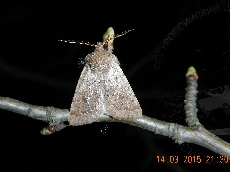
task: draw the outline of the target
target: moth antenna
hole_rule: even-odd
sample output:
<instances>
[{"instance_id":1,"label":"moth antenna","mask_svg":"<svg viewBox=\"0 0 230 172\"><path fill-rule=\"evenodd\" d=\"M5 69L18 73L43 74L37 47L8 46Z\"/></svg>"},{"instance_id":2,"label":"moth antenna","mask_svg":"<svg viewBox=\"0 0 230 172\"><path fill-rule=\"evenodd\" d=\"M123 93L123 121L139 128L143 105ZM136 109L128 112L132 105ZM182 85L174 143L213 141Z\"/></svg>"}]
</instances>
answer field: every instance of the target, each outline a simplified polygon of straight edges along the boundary
<instances>
[{"instance_id":1,"label":"moth antenna","mask_svg":"<svg viewBox=\"0 0 230 172\"><path fill-rule=\"evenodd\" d=\"M95 45L88 42L81 41L71 40L58 40L59 42L72 43L77 43L91 46L95 47Z\"/></svg>"},{"instance_id":2,"label":"moth antenna","mask_svg":"<svg viewBox=\"0 0 230 172\"><path fill-rule=\"evenodd\" d=\"M78 43L74 40L58 40L59 42L72 43Z\"/></svg>"},{"instance_id":3,"label":"moth antenna","mask_svg":"<svg viewBox=\"0 0 230 172\"><path fill-rule=\"evenodd\" d=\"M114 36L116 37L113 38L117 38L122 36L134 30L135 29L131 29L129 30L128 30Z\"/></svg>"},{"instance_id":4,"label":"moth antenna","mask_svg":"<svg viewBox=\"0 0 230 172\"><path fill-rule=\"evenodd\" d=\"M113 48L113 43L115 38L122 36L135 29L128 30L124 32L120 33L122 34L115 35L114 30L112 27L109 27L106 32L105 32L103 36L103 40L102 44L105 49L111 52L112 52Z\"/></svg>"},{"instance_id":5,"label":"moth antenna","mask_svg":"<svg viewBox=\"0 0 230 172\"><path fill-rule=\"evenodd\" d=\"M78 41L76 41L77 43L91 46L95 47L95 45L90 43L91 42Z\"/></svg>"}]
</instances>

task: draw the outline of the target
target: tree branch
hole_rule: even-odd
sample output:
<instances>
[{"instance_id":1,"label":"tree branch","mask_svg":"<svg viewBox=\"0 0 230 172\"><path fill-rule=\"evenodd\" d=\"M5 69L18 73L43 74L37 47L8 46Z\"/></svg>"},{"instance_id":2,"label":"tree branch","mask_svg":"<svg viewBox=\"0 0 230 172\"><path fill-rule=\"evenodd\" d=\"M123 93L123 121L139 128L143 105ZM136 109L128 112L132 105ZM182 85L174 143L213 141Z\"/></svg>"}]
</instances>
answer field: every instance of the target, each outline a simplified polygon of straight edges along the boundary
<instances>
[{"instance_id":1,"label":"tree branch","mask_svg":"<svg viewBox=\"0 0 230 172\"><path fill-rule=\"evenodd\" d=\"M132 125L148 130L157 134L163 135L172 138L177 143L181 144L184 142L193 143L205 147L210 150L224 156L230 156L230 144L224 141L213 134L209 132L209 131L202 127L188 127L180 125L173 123L166 122L145 116L140 119L136 121L120 121L116 120L105 114L95 122L121 122ZM0 97L0 108L6 110L30 117L34 119L45 121L49 123L49 126L45 127L41 132L41 134L47 135L60 130L68 126L63 123L67 121L67 117L69 112L67 109L60 109L52 107L46 107L33 105L26 103L13 99L6 97Z\"/></svg>"},{"instance_id":2,"label":"tree branch","mask_svg":"<svg viewBox=\"0 0 230 172\"><path fill-rule=\"evenodd\" d=\"M0 97L0 108L6 110L10 111L23 115L27 116L34 119L41 120L47 122L52 125L52 124L56 124L62 122L67 121L67 117L69 112L68 109L60 109L52 107L45 107L41 106L33 105L26 103L13 99L6 97Z\"/></svg>"}]
</instances>

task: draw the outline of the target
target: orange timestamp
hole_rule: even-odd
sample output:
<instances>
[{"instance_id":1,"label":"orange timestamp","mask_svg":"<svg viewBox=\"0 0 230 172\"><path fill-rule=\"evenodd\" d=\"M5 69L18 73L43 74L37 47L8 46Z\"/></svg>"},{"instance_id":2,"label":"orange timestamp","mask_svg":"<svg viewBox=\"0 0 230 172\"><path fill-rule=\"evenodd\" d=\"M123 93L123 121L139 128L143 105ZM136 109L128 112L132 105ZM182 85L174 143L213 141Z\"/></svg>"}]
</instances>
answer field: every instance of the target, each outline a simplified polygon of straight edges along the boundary
<instances>
[{"instance_id":1,"label":"orange timestamp","mask_svg":"<svg viewBox=\"0 0 230 172\"><path fill-rule=\"evenodd\" d=\"M190 164L194 163L192 164L217 164L215 163L224 164L228 164L229 162L228 156L215 156L217 157L211 156L191 156L188 155L184 156L169 156L168 160L166 162L165 157L166 156L156 156L157 158L157 162L160 163L168 163L175 164L179 163Z\"/></svg>"}]
</instances>

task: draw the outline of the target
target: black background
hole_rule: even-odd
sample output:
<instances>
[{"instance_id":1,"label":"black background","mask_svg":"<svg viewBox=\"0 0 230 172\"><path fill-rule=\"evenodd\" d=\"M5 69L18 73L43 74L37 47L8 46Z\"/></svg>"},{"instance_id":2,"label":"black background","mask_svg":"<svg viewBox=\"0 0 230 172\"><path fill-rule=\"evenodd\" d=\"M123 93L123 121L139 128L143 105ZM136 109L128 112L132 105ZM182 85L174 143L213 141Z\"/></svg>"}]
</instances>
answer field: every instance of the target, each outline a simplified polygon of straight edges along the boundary
<instances>
[{"instance_id":1,"label":"black background","mask_svg":"<svg viewBox=\"0 0 230 172\"><path fill-rule=\"evenodd\" d=\"M183 100L186 81L184 76L188 67L192 65L196 68L199 76L198 85L200 99L205 96L205 91L229 84L229 66L230 36L229 29L230 13L225 9L222 6L219 11L193 21L171 40L166 47L164 43L173 28L197 11L208 8L218 1L194 1L190 0L180 1L158 1L147 2L139 1L126 1L120 2L110 1L98 2L84 1L42 2L38 1L26 2L1 1L0 10L1 39L0 66L0 96L13 98L25 102L41 106L51 106L64 109L69 109L82 68L79 64L86 55L94 50L91 46L61 43L56 40L63 39L74 39L93 43L100 42L103 34L110 25L118 33L134 28L135 30L120 38L115 39L114 46L114 54L118 57L122 69L126 75L143 109L143 114L155 118L184 125ZM43 136L38 132L48 124L41 121L37 121L11 112L0 110L1 120L1 140L0 144L1 160L1 167L10 170L64 170L73 169L77 171L162 171L192 171L196 168L212 171L229 171L229 165L221 166L217 164L188 164L182 163L176 164L158 163L156 155L165 156L167 161L170 155L179 156L179 160L183 161L184 157L189 155L214 156L214 160L219 155L204 148L196 145L186 143L181 146L173 142L171 138L164 137L139 128L120 123L96 123L79 127L69 127L50 136ZM200 120L207 129L229 128L229 116L224 115L223 109L217 108L211 115L219 114L214 121L207 117ZM230 143L230 136L219 136ZM108 126L106 134L99 132ZM168 102L171 106L166 106L164 102Z\"/></svg>"}]
</instances>

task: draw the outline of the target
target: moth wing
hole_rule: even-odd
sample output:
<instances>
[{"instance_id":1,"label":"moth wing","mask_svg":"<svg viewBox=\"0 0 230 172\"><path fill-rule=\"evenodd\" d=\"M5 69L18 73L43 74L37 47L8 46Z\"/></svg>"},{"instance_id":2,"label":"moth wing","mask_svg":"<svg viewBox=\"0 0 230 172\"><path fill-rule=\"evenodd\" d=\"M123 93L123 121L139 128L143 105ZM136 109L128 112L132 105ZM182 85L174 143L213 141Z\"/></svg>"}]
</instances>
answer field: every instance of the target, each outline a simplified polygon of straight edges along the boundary
<instances>
[{"instance_id":1,"label":"moth wing","mask_svg":"<svg viewBox=\"0 0 230 172\"><path fill-rule=\"evenodd\" d=\"M121 120L136 120L142 117L142 110L138 101L127 79L119 65L118 61L116 61L111 64L111 68L105 81L105 94L106 112L111 116L116 119Z\"/></svg>"},{"instance_id":2,"label":"moth wing","mask_svg":"<svg viewBox=\"0 0 230 172\"><path fill-rule=\"evenodd\" d=\"M86 65L83 70L79 79L75 92L72 102L69 115L68 118L70 125L78 126L79 125L89 124L97 120L105 111L104 103L103 102L104 98L102 92L103 84L100 78L101 76L96 72L91 70L89 66Z\"/></svg>"}]
</instances>

